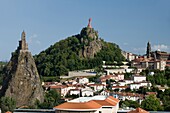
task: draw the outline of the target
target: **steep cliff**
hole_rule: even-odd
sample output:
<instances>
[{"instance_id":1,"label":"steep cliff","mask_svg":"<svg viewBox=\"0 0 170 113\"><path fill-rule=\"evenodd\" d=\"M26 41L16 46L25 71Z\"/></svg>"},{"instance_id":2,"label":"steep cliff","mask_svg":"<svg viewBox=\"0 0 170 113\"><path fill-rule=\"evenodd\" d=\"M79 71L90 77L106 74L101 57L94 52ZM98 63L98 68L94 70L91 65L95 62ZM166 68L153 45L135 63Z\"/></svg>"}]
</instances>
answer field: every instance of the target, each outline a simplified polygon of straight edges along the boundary
<instances>
[{"instance_id":1,"label":"steep cliff","mask_svg":"<svg viewBox=\"0 0 170 113\"><path fill-rule=\"evenodd\" d=\"M98 32L93 29L94 28L88 27L86 27L82 29L80 34L81 40L81 44L82 42L83 46L79 53L80 58L81 57L88 58L94 58L94 55L102 49L102 43L98 36Z\"/></svg>"},{"instance_id":2,"label":"steep cliff","mask_svg":"<svg viewBox=\"0 0 170 113\"><path fill-rule=\"evenodd\" d=\"M32 106L34 105L36 100L38 100L41 102L43 102L44 98L43 90L41 86L40 78L38 72L33 58L31 54L31 52L29 52L27 44L25 38L25 32L23 32L21 37L21 41L19 41L19 45L16 51L12 53L12 55L11 59L7 65L5 69L5 74L3 80L2 88L0 92L0 96L3 97L3 96L12 98L16 101L16 105L17 107L24 106Z\"/></svg>"}]
</instances>

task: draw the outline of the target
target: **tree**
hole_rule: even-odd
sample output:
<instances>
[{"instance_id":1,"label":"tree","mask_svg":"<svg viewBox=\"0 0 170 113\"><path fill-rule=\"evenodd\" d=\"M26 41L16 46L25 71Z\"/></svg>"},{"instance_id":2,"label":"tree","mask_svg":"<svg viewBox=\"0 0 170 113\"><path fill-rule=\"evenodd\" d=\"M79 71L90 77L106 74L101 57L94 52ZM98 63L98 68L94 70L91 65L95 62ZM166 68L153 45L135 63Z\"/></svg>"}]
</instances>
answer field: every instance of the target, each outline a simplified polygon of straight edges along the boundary
<instances>
[{"instance_id":1,"label":"tree","mask_svg":"<svg viewBox=\"0 0 170 113\"><path fill-rule=\"evenodd\" d=\"M164 110L166 111L170 111L170 96L165 95L163 98L162 103L163 101Z\"/></svg>"},{"instance_id":2,"label":"tree","mask_svg":"<svg viewBox=\"0 0 170 113\"><path fill-rule=\"evenodd\" d=\"M121 89L117 88L113 90L116 92L119 92L120 90Z\"/></svg>"},{"instance_id":3,"label":"tree","mask_svg":"<svg viewBox=\"0 0 170 113\"><path fill-rule=\"evenodd\" d=\"M162 110L163 109L160 103L160 100L154 95L150 95L147 97L146 98L143 102L142 100L141 106L142 108L150 111L155 111Z\"/></svg>"},{"instance_id":4,"label":"tree","mask_svg":"<svg viewBox=\"0 0 170 113\"><path fill-rule=\"evenodd\" d=\"M129 79L132 75L132 73L125 73L124 75L125 79Z\"/></svg>"},{"instance_id":5,"label":"tree","mask_svg":"<svg viewBox=\"0 0 170 113\"><path fill-rule=\"evenodd\" d=\"M13 111L16 107L16 102L13 98L9 97L2 97L0 101L0 105L1 105L2 112Z\"/></svg>"},{"instance_id":6,"label":"tree","mask_svg":"<svg viewBox=\"0 0 170 113\"><path fill-rule=\"evenodd\" d=\"M61 100L61 97L59 93L55 90L51 90L47 92L46 91L44 102L43 103L39 103L37 100L35 103L37 107L37 108L46 109L52 108L57 105L61 103L60 98Z\"/></svg>"},{"instance_id":7,"label":"tree","mask_svg":"<svg viewBox=\"0 0 170 113\"><path fill-rule=\"evenodd\" d=\"M107 90L112 90L112 86L109 78L109 80L108 80L107 78L106 82L106 86Z\"/></svg>"},{"instance_id":8,"label":"tree","mask_svg":"<svg viewBox=\"0 0 170 113\"><path fill-rule=\"evenodd\" d=\"M120 104L121 107L129 107L136 108L140 106L138 102L137 101L129 100L126 99L125 101L121 101Z\"/></svg>"}]
</instances>

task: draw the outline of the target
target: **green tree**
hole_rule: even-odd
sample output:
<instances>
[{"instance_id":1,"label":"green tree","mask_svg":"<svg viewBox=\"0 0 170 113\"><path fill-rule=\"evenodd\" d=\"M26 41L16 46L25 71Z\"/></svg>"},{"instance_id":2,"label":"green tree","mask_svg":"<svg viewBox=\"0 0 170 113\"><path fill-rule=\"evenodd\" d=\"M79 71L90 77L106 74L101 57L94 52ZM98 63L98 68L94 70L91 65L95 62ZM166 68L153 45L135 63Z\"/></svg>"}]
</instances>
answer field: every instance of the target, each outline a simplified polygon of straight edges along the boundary
<instances>
[{"instance_id":1,"label":"green tree","mask_svg":"<svg viewBox=\"0 0 170 113\"><path fill-rule=\"evenodd\" d=\"M13 111L16 107L16 102L13 98L9 97L2 97L0 102L1 108L1 109L3 113L9 111Z\"/></svg>"},{"instance_id":2,"label":"green tree","mask_svg":"<svg viewBox=\"0 0 170 113\"><path fill-rule=\"evenodd\" d=\"M121 101L120 104L121 107L130 107L135 108L140 107L139 103L137 101L129 100L126 99L125 101Z\"/></svg>"},{"instance_id":3,"label":"green tree","mask_svg":"<svg viewBox=\"0 0 170 113\"><path fill-rule=\"evenodd\" d=\"M129 79L132 75L132 73L125 73L124 76L125 79Z\"/></svg>"},{"instance_id":4,"label":"green tree","mask_svg":"<svg viewBox=\"0 0 170 113\"><path fill-rule=\"evenodd\" d=\"M109 78L109 80L108 80L107 78L106 83L106 87L108 90L112 90L112 86Z\"/></svg>"},{"instance_id":5,"label":"green tree","mask_svg":"<svg viewBox=\"0 0 170 113\"><path fill-rule=\"evenodd\" d=\"M162 100L165 112L166 111L170 111L170 96L166 95L165 95Z\"/></svg>"},{"instance_id":6,"label":"green tree","mask_svg":"<svg viewBox=\"0 0 170 113\"><path fill-rule=\"evenodd\" d=\"M142 100L141 106L142 108L150 111L155 111L162 110L163 109L160 103L160 100L154 95L150 95L147 97L146 98L143 102Z\"/></svg>"},{"instance_id":7,"label":"green tree","mask_svg":"<svg viewBox=\"0 0 170 113\"><path fill-rule=\"evenodd\" d=\"M37 108L45 109L54 108L52 107L56 106L61 103L61 97L59 93L55 90L51 90L47 92L46 91L44 102L43 103L39 103L37 100L35 104L36 104Z\"/></svg>"}]
</instances>

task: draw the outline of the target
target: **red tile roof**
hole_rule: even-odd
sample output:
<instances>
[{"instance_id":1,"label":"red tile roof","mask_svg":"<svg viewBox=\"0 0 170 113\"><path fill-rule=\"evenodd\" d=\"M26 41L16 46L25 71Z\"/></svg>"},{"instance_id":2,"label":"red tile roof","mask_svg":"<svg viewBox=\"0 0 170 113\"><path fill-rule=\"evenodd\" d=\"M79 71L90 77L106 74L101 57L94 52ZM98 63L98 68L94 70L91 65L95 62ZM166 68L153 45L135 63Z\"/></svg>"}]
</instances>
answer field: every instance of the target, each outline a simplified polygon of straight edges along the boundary
<instances>
[{"instance_id":1,"label":"red tile roof","mask_svg":"<svg viewBox=\"0 0 170 113\"><path fill-rule=\"evenodd\" d=\"M110 100L111 100L117 103L121 100L118 99L113 97L114 96L110 96L106 98Z\"/></svg>"},{"instance_id":2,"label":"red tile roof","mask_svg":"<svg viewBox=\"0 0 170 113\"><path fill-rule=\"evenodd\" d=\"M50 89L59 89L66 88L68 86L64 85L52 85L51 84Z\"/></svg>"},{"instance_id":3,"label":"red tile roof","mask_svg":"<svg viewBox=\"0 0 170 113\"><path fill-rule=\"evenodd\" d=\"M104 100L93 100L86 102L66 102L55 107L54 108L62 110L67 110L67 109L71 110L78 109L84 109L82 110L87 109L98 109L102 107L103 106L116 106L119 101L119 100L111 96L108 97Z\"/></svg>"},{"instance_id":4,"label":"red tile roof","mask_svg":"<svg viewBox=\"0 0 170 113\"><path fill-rule=\"evenodd\" d=\"M127 112L130 113L150 113L145 110L141 108L135 108L137 109Z\"/></svg>"},{"instance_id":5,"label":"red tile roof","mask_svg":"<svg viewBox=\"0 0 170 113\"><path fill-rule=\"evenodd\" d=\"M166 64L167 67L170 67L170 64Z\"/></svg>"},{"instance_id":6,"label":"red tile roof","mask_svg":"<svg viewBox=\"0 0 170 113\"><path fill-rule=\"evenodd\" d=\"M83 102L66 102L55 107L53 108L60 109L98 109L103 106L101 106L101 105L92 100L93 101Z\"/></svg>"},{"instance_id":7,"label":"red tile roof","mask_svg":"<svg viewBox=\"0 0 170 113\"><path fill-rule=\"evenodd\" d=\"M105 101L101 100L92 100L95 102L101 105L102 106L115 106L115 104L113 104L109 102L108 103L105 99Z\"/></svg>"},{"instance_id":8,"label":"red tile roof","mask_svg":"<svg viewBox=\"0 0 170 113\"><path fill-rule=\"evenodd\" d=\"M9 111L6 111L8 112L4 112L7 113L13 113Z\"/></svg>"},{"instance_id":9,"label":"red tile roof","mask_svg":"<svg viewBox=\"0 0 170 113\"><path fill-rule=\"evenodd\" d=\"M110 96L104 100L92 100L94 101L102 106L116 106L119 101L119 100L111 96Z\"/></svg>"},{"instance_id":10,"label":"red tile roof","mask_svg":"<svg viewBox=\"0 0 170 113\"><path fill-rule=\"evenodd\" d=\"M132 93L119 92L116 92L114 93L122 96L125 96L136 97L140 97L143 98L144 96L144 94Z\"/></svg>"},{"instance_id":11,"label":"red tile roof","mask_svg":"<svg viewBox=\"0 0 170 113\"><path fill-rule=\"evenodd\" d=\"M158 93L156 92L146 92L147 95L156 95Z\"/></svg>"}]
</instances>

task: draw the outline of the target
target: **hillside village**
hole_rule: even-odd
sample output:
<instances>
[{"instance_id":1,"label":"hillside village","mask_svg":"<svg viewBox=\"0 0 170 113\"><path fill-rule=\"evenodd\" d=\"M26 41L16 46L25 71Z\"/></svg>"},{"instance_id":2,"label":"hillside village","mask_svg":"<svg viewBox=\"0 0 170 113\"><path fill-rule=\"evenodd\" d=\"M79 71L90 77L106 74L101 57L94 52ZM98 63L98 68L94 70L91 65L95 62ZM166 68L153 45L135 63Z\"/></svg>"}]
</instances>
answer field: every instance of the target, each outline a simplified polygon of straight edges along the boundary
<instances>
[{"instance_id":1,"label":"hillside village","mask_svg":"<svg viewBox=\"0 0 170 113\"><path fill-rule=\"evenodd\" d=\"M142 56L137 55L123 51L121 53L125 58L125 60L121 62L121 64L116 61L109 63L103 60L101 66L97 72L95 69L86 69L69 71L67 76L59 76L61 81L41 81L45 93L46 93L52 90L58 93L61 98L57 100L58 105L53 106L53 112L60 113L78 112L82 113L113 113L122 112L122 110L127 110L128 113L141 111L140 113L148 112L141 108L140 108L145 100L150 97L155 98L159 97L165 99L159 95L169 91L169 80L168 76L165 84L161 84L162 81L154 82L153 77L158 73L165 73L170 67L170 54L166 52L158 51L152 51L150 41L147 44L146 54ZM14 52L12 55L11 61L8 65L9 70L8 71L7 76L4 80L1 91L1 98L4 91L7 96L15 97L17 101L19 92L22 92L23 95L21 101L28 97L36 99L39 99L41 103L43 98L42 95L43 92L39 85L40 80L39 79L37 70L34 66L35 64L34 60L27 58L30 53L28 50L28 46L25 40L25 31L22 34L21 40L17 49L19 56L17 61L15 61L16 55ZM93 58L96 52L103 48L101 43L96 44L95 40L100 41L94 31L92 34L87 34L93 38L93 43L90 43L90 46L84 48L81 55L83 57ZM30 109L20 109L24 106L27 106L27 104L33 105L33 101L28 99L30 103L23 102L24 104L17 102L17 107L18 109L14 110L14 113L23 112L28 112ZM24 85L23 84L30 86L29 91L25 92L19 87ZM88 33L94 30L91 25L91 20L90 18L87 27L87 31L90 29ZM11 67L15 67L14 63L17 62L18 60L19 70L18 72L16 68L11 68L14 70L10 71ZM127 102L136 102L136 104L128 106ZM163 106L163 101L158 99L158 103ZM100 49L91 48L93 44L96 47L100 47ZM170 110L168 105L164 105L166 110ZM16 89L13 87L16 82L18 85ZM162 108L152 109L155 110L163 110ZM9 90L7 90L6 83L8 83ZM29 96L24 97L27 93ZM31 83L35 83L34 87ZM38 90L36 86L38 86L40 91ZM17 73L13 72L16 69ZM88 41L86 39L83 43ZM150 109L146 107L147 110L151 110ZM30 85L28 81L28 80L30 80ZM41 96L37 95L41 93ZM19 75L21 76L14 78ZM167 96L169 93L166 93ZM5 91L9 91L6 93Z\"/></svg>"},{"instance_id":2,"label":"hillside village","mask_svg":"<svg viewBox=\"0 0 170 113\"><path fill-rule=\"evenodd\" d=\"M147 87L149 90L152 86L151 82L147 80L145 75L140 75L141 71L146 69L149 68L161 70L165 70L165 66L169 66L169 62L168 58L165 60L161 57L158 59L153 60L152 57L148 58L145 56L135 56L133 59L133 56L127 56L129 57L127 58L132 57L131 62L132 68L129 67L131 66L125 65L129 62L123 62L124 65L120 66L112 65L107 65L103 64L102 68L104 69L104 73L102 73L100 77L95 79L91 81L91 78L95 77L97 75L91 72L93 70L88 70L76 72L69 72L68 76L62 77L64 76L60 76L63 78L67 78L69 80L64 80L63 83L57 82L44 82L42 86L46 89L50 88L59 91L62 97L68 97L66 96L76 95L79 97L93 96L97 94L98 95L103 95L107 96L112 95L112 96L124 101L126 99L140 102L140 103L144 100L146 96L152 94L157 94L154 92L147 92L147 95L135 93L130 93L125 91L128 89L132 91L137 90L143 87ZM165 89L168 89L167 85L166 87L157 86L160 90L165 91ZM132 75L128 79L124 77L126 73L131 73ZM151 76L155 73L154 72L150 72L150 76ZM135 67L136 62L139 63ZM165 53L167 54L166 57L169 53ZM164 62L166 63L161 63ZM153 66L156 65L158 66Z\"/></svg>"},{"instance_id":3,"label":"hillside village","mask_svg":"<svg viewBox=\"0 0 170 113\"><path fill-rule=\"evenodd\" d=\"M58 91L61 95L61 96L65 101L69 101L75 98L82 97L92 97L98 95L106 96L111 96L116 98L122 101L130 100L135 101L139 103L139 105L150 95L152 95L157 96L157 92L155 91L150 90L149 89L153 89L153 85L149 80L148 82L147 77L148 76L152 76L155 74L153 70L158 70L163 71L170 66L170 54L166 52L156 51L151 51L151 46L149 42L148 41L147 47L146 54L142 56L136 55L132 53L129 53L122 51L122 53L126 59L126 61L122 62L122 65L117 65L116 61L112 64L107 64L104 60L102 67L101 67L103 71L101 72L95 72L94 69L83 70L75 71L70 71L67 76L59 76L62 80L62 82L43 82L43 86L45 90L53 89ZM163 85L154 85L159 90L163 92L170 87L166 86L168 85L161 86ZM149 75L143 75L142 72L146 70L152 70L147 74ZM148 89L148 90L148 91L142 93L137 90L141 90L144 89ZM120 107L124 109L128 109L130 107L121 105ZM128 74L131 75L127 77Z\"/></svg>"}]
</instances>

